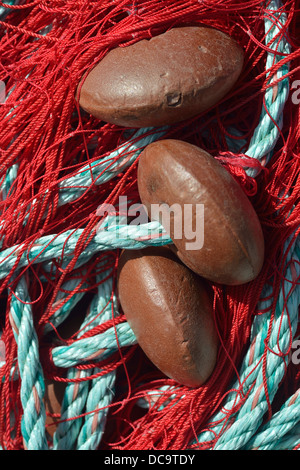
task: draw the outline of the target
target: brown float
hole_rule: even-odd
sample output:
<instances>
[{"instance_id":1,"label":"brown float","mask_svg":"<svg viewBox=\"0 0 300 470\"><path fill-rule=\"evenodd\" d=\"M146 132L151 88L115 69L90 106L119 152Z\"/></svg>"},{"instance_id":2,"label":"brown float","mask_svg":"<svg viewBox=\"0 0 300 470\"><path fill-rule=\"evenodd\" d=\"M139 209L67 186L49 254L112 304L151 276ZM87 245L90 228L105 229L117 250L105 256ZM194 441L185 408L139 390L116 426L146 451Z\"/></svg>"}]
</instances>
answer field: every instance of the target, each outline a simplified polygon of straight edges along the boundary
<instances>
[{"instance_id":1,"label":"brown float","mask_svg":"<svg viewBox=\"0 0 300 470\"><path fill-rule=\"evenodd\" d=\"M160 205L165 204L169 209L171 221L169 227L175 250L179 258L193 271L211 281L222 284L237 285L246 283L254 279L260 272L264 258L264 240L261 226L256 213L248 198L235 180L219 162L206 152L195 146L185 142L170 139L155 142L146 147L140 156L138 171L138 188L141 200L148 212L150 218L160 220L165 227L163 217L158 213L153 216L153 205ZM203 229L203 246L197 250L188 248L191 242L186 236L187 231L191 232L191 225L199 237ZM189 222L184 224L184 218L178 219L176 213L172 208L175 203L183 209L181 215L185 214L185 205L192 205L193 211ZM204 214L204 219L197 217L196 208L203 204ZM175 238L175 228L182 224L182 238Z\"/></svg>"}]
</instances>

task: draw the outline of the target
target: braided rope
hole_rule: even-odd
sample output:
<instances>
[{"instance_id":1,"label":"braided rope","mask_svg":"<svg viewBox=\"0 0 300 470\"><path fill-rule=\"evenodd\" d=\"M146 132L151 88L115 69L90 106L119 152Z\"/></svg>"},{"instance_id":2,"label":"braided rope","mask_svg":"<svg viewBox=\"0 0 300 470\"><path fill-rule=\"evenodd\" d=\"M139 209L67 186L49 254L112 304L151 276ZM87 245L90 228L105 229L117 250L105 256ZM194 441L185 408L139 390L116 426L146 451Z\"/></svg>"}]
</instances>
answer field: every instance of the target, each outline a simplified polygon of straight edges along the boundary
<instances>
[{"instance_id":1,"label":"braided rope","mask_svg":"<svg viewBox=\"0 0 300 470\"><path fill-rule=\"evenodd\" d=\"M86 414L77 442L76 450L93 450L97 449L103 435L107 418L108 408L114 397L114 388L116 376L116 371L114 370L92 380L91 386L86 403ZM114 312L114 317L118 316L117 301L115 294L112 298L112 277L106 281L99 285L97 294L92 301L90 309L90 315L88 315L83 326L82 333L99 324L99 320L94 318L101 312L101 324L106 321L112 319L112 308ZM92 375L100 373L100 368L94 368L91 372ZM105 274L98 277L98 282L105 278Z\"/></svg>"},{"instance_id":2,"label":"braided rope","mask_svg":"<svg viewBox=\"0 0 300 470\"><path fill-rule=\"evenodd\" d=\"M7 197L11 188L13 183L17 177L18 171L18 165L14 163L7 171L5 178L1 187L0 192L2 198L4 201Z\"/></svg>"},{"instance_id":3,"label":"braided rope","mask_svg":"<svg viewBox=\"0 0 300 470\"><path fill-rule=\"evenodd\" d=\"M265 106L262 107L260 121L254 132L248 149L246 153L250 157L258 159L265 164L270 160L273 148L274 148L279 137L282 126L282 120L284 107L289 94L289 78L281 79L289 72L289 62L279 68L275 75L270 76L270 84L280 79L282 80L273 87L269 87L266 91L265 96ZM274 0L269 2L268 7L271 13L270 16L266 15L265 20L266 43L271 50L278 52L275 54L268 51L266 62L266 70L268 71L271 67L282 59L282 54L290 54L290 45L285 35L280 34L281 28L279 25L285 25L287 18L284 10L277 12L283 6L281 1ZM247 174L253 177L257 176L257 170L252 169L248 169ZM278 21L274 24L274 16Z\"/></svg>"},{"instance_id":4,"label":"braided rope","mask_svg":"<svg viewBox=\"0 0 300 470\"><path fill-rule=\"evenodd\" d=\"M64 261L69 261L73 258L75 249L78 242L85 230L82 229L68 231L58 235L51 235L39 238L32 245L29 250L24 251L25 245L23 244L17 245L2 251L0 254L0 279L6 278L18 262L18 268L26 267L30 263L34 264L43 262L52 259L58 259L63 256ZM96 252L118 248L127 249L134 249L143 248L147 246L160 246L172 242L166 235L162 226L157 222L151 222L140 226L134 225L109 226L104 232L99 230L78 257L82 264L90 259ZM23 252L19 259L19 255L22 250Z\"/></svg>"},{"instance_id":5,"label":"braided rope","mask_svg":"<svg viewBox=\"0 0 300 470\"><path fill-rule=\"evenodd\" d=\"M300 415L299 411L300 407L300 388L296 393L286 401L279 411L264 425L260 429L256 435L252 437L244 448L244 450L267 450L276 449L279 444L280 448L284 440L286 446L286 441L287 435L291 432L293 437L292 444L293 448L295 445L295 436L298 434L300 440L300 433L294 430L300 428Z\"/></svg>"},{"instance_id":6,"label":"braided rope","mask_svg":"<svg viewBox=\"0 0 300 470\"><path fill-rule=\"evenodd\" d=\"M78 279L73 279L66 282L62 285L62 289L58 292L55 303L59 305L62 303L61 307L57 308L54 313L49 319L44 328L44 333L46 334L54 328L58 327L69 315L71 311L78 303L82 299L84 295L83 289L87 286ZM65 301L68 291L74 293L67 299ZM80 285L82 290L75 293L72 292L78 288Z\"/></svg>"},{"instance_id":7,"label":"braided rope","mask_svg":"<svg viewBox=\"0 0 300 470\"><path fill-rule=\"evenodd\" d=\"M69 421L63 421L59 424L54 436L54 450L92 450L96 449L101 439L105 425L108 407L112 400L114 395L113 389L115 380L115 370L97 378L92 380L91 389L88 381L84 381L80 383L69 383L66 388L63 401L61 419L72 419ZM95 326L99 325L98 315L101 311L100 324L112 318L112 307L116 316L117 314L117 306L116 297L112 298L112 279L110 278L105 282L99 284L97 296L95 295L90 305L89 312L81 326L78 338ZM89 349L84 351L76 346L83 340L78 340L75 344L75 349L71 348L70 356L66 357L60 357L59 367L71 368L68 371L68 378L82 378L99 373L99 368L81 371L72 368L76 363L70 365L70 359L71 355L77 353L77 348L84 355L86 359L85 353L94 358L95 351L98 351L99 344L101 344L101 334L98 342L97 337L93 336L88 343ZM97 282L101 282L108 275L105 273L97 277ZM77 418L85 410L86 415L83 424L81 425L83 418ZM60 347L53 349L53 357L56 357L57 351L61 351ZM111 340L115 340L115 335L111 334ZM96 349L93 344L95 339ZM111 349L111 344L107 344Z\"/></svg>"},{"instance_id":8,"label":"braided rope","mask_svg":"<svg viewBox=\"0 0 300 470\"><path fill-rule=\"evenodd\" d=\"M61 420L69 420L60 422L56 431L53 437L53 450L71 450L74 448L75 442L81 426L82 418L79 417L83 412L85 405L89 386L87 382L84 381L79 383L68 383L65 391L61 409ZM89 375L88 371L77 371L71 367L67 372L67 379L81 379L86 377Z\"/></svg>"},{"instance_id":9,"label":"braided rope","mask_svg":"<svg viewBox=\"0 0 300 470\"><path fill-rule=\"evenodd\" d=\"M88 191L94 185L100 185L107 182L134 163L144 148L152 142L160 138L165 134L167 127L160 128L144 128L134 131L132 136L123 144L113 151L89 164L86 164L73 175L58 184L59 195L58 206L62 206L75 201ZM4 184L3 195L7 193L17 175L15 167L17 165L13 165L14 170L8 170ZM28 214L24 221L27 221L30 213L34 208L36 201L35 198L28 210Z\"/></svg>"},{"instance_id":10,"label":"braided rope","mask_svg":"<svg viewBox=\"0 0 300 470\"><path fill-rule=\"evenodd\" d=\"M53 349L52 355L54 364L58 367L74 367L83 363L90 359L92 355L94 360L106 359L109 355L118 350L119 342L124 347L130 346L136 344L136 339L132 331L127 322L123 323L110 328L104 333L92 337L79 340L75 343L69 346L60 346Z\"/></svg>"},{"instance_id":11,"label":"braided rope","mask_svg":"<svg viewBox=\"0 0 300 470\"><path fill-rule=\"evenodd\" d=\"M102 436L104 432L108 412L108 408L114 397L114 391L116 372L111 372L98 379L93 379L91 387L92 387L87 399L86 405L86 409L92 411L92 414L87 414L86 418L79 435L76 450L96 450L101 441ZM98 373L100 369L95 369L93 373Z\"/></svg>"},{"instance_id":12,"label":"braided rope","mask_svg":"<svg viewBox=\"0 0 300 470\"><path fill-rule=\"evenodd\" d=\"M136 130L128 140L118 148L106 156L93 162L89 165L84 165L81 169L77 171L75 175L62 181L59 185L59 205L63 205L74 201L80 197L84 192L94 184L99 185L108 181L130 166L136 160L143 149L152 142L159 139L165 134L167 127L161 128L144 128Z\"/></svg>"},{"instance_id":13,"label":"braided rope","mask_svg":"<svg viewBox=\"0 0 300 470\"><path fill-rule=\"evenodd\" d=\"M265 394L262 355L264 350L269 324L271 320L271 312L261 316L256 316L253 323L253 329L255 333L252 343L243 361L240 374L240 380L231 389L236 390L229 395L227 401L223 407L224 411L219 412L209 424L215 434L221 431L226 414L240 403L244 402L237 413L231 417L235 422L221 434L215 447L216 450L224 449L229 450L242 448L254 434L261 424L264 415L268 408L268 402ZM296 332L298 320L298 308L300 304L300 289L295 289L294 294L290 295L291 284L294 274L289 268L278 299L270 338L269 338L265 372L270 402L272 402L286 368L286 355ZM294 250L289 252L289 260L295 260L294 266L298 277L300 274L300 268L297 263L300 259L300 248L299 240ZM202 443L213 439L212 433L204 433L198 437L198 442ZM217 422L221 420L219 427L213 427L213 422ZM262 305L258 305L259 311L262 309ZM247 399L243 399L248 392ZM288 294L288 300L284 300Z\"/></svg>"},{"instance_id":14,"label":"braided rope","mask_svg":"<svg viewBox=\"0 0 300 470\"><path fill-rule=\"evenodd\" d=\"M39 363L36 337L29 303L24 304L12 297L11 317L17 327L14 331L18 347L18 359L22 384L22 402L24 409L22 424L22 433L27 448L46 448L43 426L44 422L42 399L43 393L42 371ZM262 318L256 316L253 326L254 335L251 352L254 360L249 364L249 351L245 358L240 376L246 378L250 370L254 369L248 380L242 381L244 394L254 382L255 386L235 417L235 423L223 433L216 448L240 448L260 442L267 446L266 436L267 428L260 429L256 442L253 437L259 426L266 409L266 403L263 391L260 363L269 317L265 314ZM148 128L139 131L115 152L97 161L90 167L84 166L77 173L59 185L59 205L75 200L93 184L102 184L131 165L144 147L165 133L161 130L151 135ZM74 345L54 348L52 357L56 366L69 368L68 377L73 379L77 373L73 368L101 350L99 357L104 358L117 349L116 332L120 346L135 344L135 337L126 322L95 337L78 340ZM94 253L104 250L119 248L135 249L151 245L160 245L169 243L162 227L155 222L141 226L116 226L95 234L78 260L79 264L87 263ZM276 89L270 88L266 91L265 102L268 112L263 107L260 122L253 135L247 154L265 164L270 158L282 125L282 113L289 91L288 78L277 83ZM77 416L84 410L106 409L113 398L114 374L110 373L93 380L90 392L85 381L76 384L76 400L74 400L74 384L68 384L62 408L62 420ZM39 263L63 256L64 262L71 258L82 232L78 230L40 238L18 260L18 269L25 267L30 263ZM82 420L74 419L65 423L73 423L72 431L61 423L54 439L54 448L72 448L77 440L77 449L94 448L99 444L104 426L106 413L100 410L91 421L88 414L82 426ZM267 365L270 399L274 396L283 373L283 359L269 352ZM270 45L271 40L279 34L279 28L271 17L265 17L266 42L270 48L279 53L288 53L289 45L286 37L279 37ZM0 252L0 278L6 277L15 266L23 246L19 245ZM294 334L299 303L299 289L287 301ZM78 292L53 319L56 325L63 320L80 299ZM290 340L290 332L287 322L280 326L280 349L284 351ZM271 427L282 424L287 409L296 409L299 404L297 399L292 408L287 405L267 424ZM12 166L2 187L2 193L6 196L17 174L17 168ZM28 293L22 277L16 291L21 301L28 301ZM270 83L287 74L289 65L285 64L277 72L277 76L271 76ZM276 351L279 328L276 322L270 345ZM283 290L278 301L277 320L282 319L281 313L284 309ZM29 357L33 376L29 381L23 372ZM270 52L267 57L267 70L280 57ZM282 2L275 0L268 3L270 10L278 11L282 6ZM227 410L236 402L236 394L232 394L226 406ZM199 435L199 440L203 442L211 437L211 433ZM277 15L281 23L285 23L286 17L283 11ZM299 245L291 253L299 259ZM81 377L86 377L92 371L80 371ZM254 169L247 169L249 176L256 176ZM293 427L287 427L286 440ZM98 291L97 300L101 299L104 294ZM41 413L37 413L37 396Z\"/></svg>"},{"instance_id":15,"label":"braided rope","mask_svg":"<svg viewBox=\"0 0 300 470\"><path fill-rule=\"evenodd\" d=\"M262 448L261 450L286 450L284 451L300 449L299 448L300 442L300 427L299 425L294 428L281 439L277 442L274 442L273 446L269 445L266 449Z\"/></svg>"}]
</instances>

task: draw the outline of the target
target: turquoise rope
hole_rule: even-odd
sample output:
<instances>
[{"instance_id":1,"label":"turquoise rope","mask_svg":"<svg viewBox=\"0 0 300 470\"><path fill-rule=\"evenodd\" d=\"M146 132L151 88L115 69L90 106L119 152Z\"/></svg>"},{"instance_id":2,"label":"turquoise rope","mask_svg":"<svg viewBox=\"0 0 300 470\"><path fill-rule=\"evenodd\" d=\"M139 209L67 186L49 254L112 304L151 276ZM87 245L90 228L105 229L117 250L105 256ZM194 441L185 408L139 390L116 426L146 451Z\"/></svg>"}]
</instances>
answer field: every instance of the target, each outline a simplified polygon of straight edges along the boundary
<instances>
[{"instance_id":1,"label":"turquoise rope","mask_svg":"<svg viewBox=\"0 0 300 470\"><path fill-rule=\"evenodd\" d=\"M56 297L55 304L60 304L58 303L63 302L61 307L55 311L55 313L49 318L49 322L45 325L44 332L45 334L53 330L53 327L57 328L69 315L71 310L77 305L79 301L83 298L84 294L83 289L88 286L84 283L83 283L78 279L72 279L72 280L65 282L62 286ZM64 300L70 295L69 293L74 291L80 285L80 290L74 294L67 300Z\"/></svg>"},{"instance_id":2,"label":"turquoise rope","mask_svg":"<svg viewBox=\"0 0 300 470\"><path fill-rule=\"evenodd\" d=\"M160 128L144 128L136 130L130 138L126 142L106 156L100 158L90 164L86 164L74 175L62 181L59 185L59 206L61 206L74 201L81 197L93 184L100 185L110 180L133 164L140 154L143 149L151 143L160 138L166 133L168 127Z\"/></svg>"},{"instance_id":3,"label":"turquoise rope","mask_svg":"<svg viewBox=\"0 0 300 470\"><path fill-rule=\"evenodd\" d=\"M7 170L5 178L0 190L2 198L2 201L6 199L13 184L17 177L18 171L19 166L16 164L14 164Z\"/></svg>"},{"instance_id":4,"label":"turquoise rope","mask_svg":"<svg viewBox=\"0 0 300 470\"><path fill-rule=\"evenodd\" d=\"M276 76L270 77L270 84L281 78L282 80L277 84L278 88L276 98L273 100L273 87L268 88L265 94L265 105L268 109L268 113L263 105L261 110L260 121L254 132L248 149L246 154L261 161L266 157L264 165L269 161L280 134L280 129L282 128L283 112L285 104L289 94L289 77L282 79L289 72L289 63L281 66L277 72ZM286 35L273 40L280 32L279 22L284 25L287 19L284 9L280 13L276 13L282 6L282 1L274 0L267 3L268 9L276 12L271 16L266 15L265 20L266 44L273 43L268 46L275 52L276 50L278 54L267 52L266 68L267 72L273 65L278 63L283 58L282 54L288 54L292 51ZM253 177L257 176L258 170L248 169L247 172L249 176ZM274 24L274 20L273 16L278 19L278 24Z\"/></svg>"},{"instance_id":5,"label":"turquoise rope","mask_svg":"<svg viewBox=\"0 0 300 470\"><path fill-rule=\"evenodd\" d=\"M63 401L61 419L76 418L69 421L60 423L54 435L54 450L95 450L100 442L104 429L108 410L108 406L112 401L114 394L113 389L115 381L115 370L92 380L90 386L89 381L83 381L78 384L68 383ZM112 299L112 279L110 276L107 281L99 284L97 296L95 295L90 305L89 312L84 321L80 329L79 338L86 332L98 325L112 318L112 307L113 305L114 315L118 317L117 302L115 295ZM78 372L67 362L60 362L60 367L69 368L68 373L69 378L78 378ZM81 378L87 377L96 374L100 372L99 368L89 369L79 372ZM101 282L110 273L106 272L97 277L97 282ZM89 355L95 354L94 348L88 351ZM84 412L87 413L84 419L78 416ZM90 346L96 337L91 337ZM96 353L98 349L98 343L96 340ZM75 345L80 342L80 339L73 345ZM93 360L98 360L93 355ZM107 334L108 339L112 336ZM116 339L114 334L112 339ZM55 357L55 349L53 352Z\"/></svg>"},{"instance_id":6,"label":"turquoise rope","mask_svg":"<svg viewBox=\"0 0 300 470\"><path fill-rule=\"evenodd\" d=\"M265 349L265 340L267 336L271 312L259 316L255 316L252 327L251 344L245 356L239 373L240 379L229 388L235 390L229 394L223 407L225 411L219 411L207 425L214 430L201 433L198 437L197 442L203 444L213 439L216 435L220 435L214 450L242 449L258 429L267 410L268 406L263 386L263 365L261 359ZM287 293L292 285L288 281L292 281L292 275L289 269L286 275L287 281L284 282L277 302L270 339L268 345L271 349L274 353L268 351L267 356L266 378L267 382L270 402L272 402L285 371L285 359L274 354L279 352L277 343L279 342L280 350L284 353L288 351L290 340L294 338L298 321L298 308L300 304L300 288L295 288L293 295L288 298L286 307L284 303L284 289ZM225 415L242 401L237 392L243 392L244 396L249 390L253 387L248 397L237 413L232 416L234 423L230 428L222 433ZM300 239L289 253L287 261L294 259L297 275L300 276L300 267L296 264L300 259ZM265 309L265 302L259 302L258 311ZM264 289L263 296L268 293L268 289ZM289 318L291 323L291 334L289 324Z\"/></svg>"},{"instance_id":7,"label":"turquoise rope","mask_svg":"<svg viewBox=\"0 0 300 470\"><path fill-rule=\"evenodd\" d=\"M144 148L151 143L160 138L164 135L168 128L162 127L160 128L144 128L131 132L131 137L116 149L108 154L88 164L86 164L81 168L72 176L64 180L58 184L59 198L58 203L58 207L62 206L75 201L95 185L100 185L107 182L112 179L134 163ZM34 208L36 201L35 198L28 210L28 214L25 218L25 223L28 220L30 213ZM12 178L7 174L5 185L10 187Z\"/></svg>"},{"instance_id":8,"label":"turquoise rope","mask_svg":"<svg viewBox=\"0 0 300 470\"><path fill-rule=\"evenodd\" d=\"M52 350L52 356L54 364L58 367L74 367L83 364L88 361L90 356L93 355L95 361L105 359L118 350L118 345L121 344L123 348L136 344L136 339L132 331L127 322L125 322L108 329L106 333L102 333L92 337L79 340L69 346L58 346Z\"/></svg>"},{"instance_id":9,"label":"turquoise rope","mask_svg":"<svg viewBox=\"0 0 300 470\"><path fill-rule=\"evenodd\" d=\"M86 415L78 437L76 450L96 450L101 440L105 427L109 406L113 400L115 394L114 389L116 377L116 372L115 370L92 380L91 386L86 403ZM91 305L90 312L83 325L83 333L99 324L99 319L95 319L96 315L102 312L100 318L102 324L111 319L112 319L112 306L115 318L119 315L118 308L118 303L115 294L112 296L113 285L112 284L112 276L107 281L99 285L97 294L94 298ZM90 375L94 375L100 372L100 368L95 368ZM97 282L103 280L107 273L97 277Z\"/></svg>"},{"instance_id":10,"label":"turquoise rope","mask_svg":"<svg viewBox=\"0 0 300 470\"><path fill-rule=\"evenodd\" d=\"M79 415L83 413L88 393L88 381L84 381L79 383L68 383L65 391L61 409L61 420L70 419L70 421L60 422L53 437L53 450L74 450L75 441L80 429L82 421L82 418L78 418ZM81 371L77 372L75 369L71 368L67 371L67 379L75 379L84 378L89 375L89 371Z\"/></svg>"},{"instance_id":11,"label":"turquoise rope","mask_svg":"<svg viewBox=\"0 0 300 470\"><path fill-rule=\"evenodd\" d=\"M288 433L281 439L278 442L274 443L274 446L270 445L267 449L262 448L261 450L284 450L286 451L291 450L295 450L296 446L298 447L300 444L300 427L298 424L295 428Z\"/></svg>"},{"instance_id":12,"label":"turquoise rope","mask_svg":"<svg viewBox=\"0 0 300 470\"><path fill-rule=\"evenodd\" d=\"M93 379L90 392L87 398L86 406L87 410L91 410L93 413L87 415L78 437L76 450L97 450L99 444L100 444L105 428L109 406L112 402L115 394L114 388L115 384L116 371L105 374L105 375L99 379ZM99 372L99 369L95 369L95 373ZM97 408L98 411L94 412Z\"/></svg>"},{"instance_id":13,"label":"turquoise rope","mask_svg":"<svg viewBox=\"0 0 300 470\"><path fill-rule=\"evenodd\" d=\"M260 428L258 433L251 438L243 450L251 450L255 449L262 450L276 450L277 445L282 446L282 442L286 441L286 437L290 432L294 433L293 446L295 445L295 438L297 434L295 434L295 428L299 430L300 424L300 388L294 395L287 400L281 408L279 412L275 413L273 417L264 425ZM298 435L300 441L300 432Z\"/></svg>"},{"instance_id":14,"label":"turquoise rope","mask_svg":"<svg viewBox=\"0 0 300 470\"><path fill-rule=\"evenodd\" d=\"M147 246L159 246L171 243L164 230L158 222L151 222L139 226L135 225L128 226L126 225L111 227L104 231L98 231L91 240L86 248L80 253L79 258L81 262L89 260L96 252L107 250L112 250L117 248L136 249L143 248ZM75 230L70 230L58 235L51 235L42 237L36 240L29 250L24 252L19 261L18 268L26 267L30 263L36 264L53 259L58 259L63 256L65 262L70 262L74 255L74 251L79 240L84 231L82 228ZM23 249L25 245L19 244L0 252L0 279L6 278L17 261L19 250Z\"/></svg>"}]
</instances>

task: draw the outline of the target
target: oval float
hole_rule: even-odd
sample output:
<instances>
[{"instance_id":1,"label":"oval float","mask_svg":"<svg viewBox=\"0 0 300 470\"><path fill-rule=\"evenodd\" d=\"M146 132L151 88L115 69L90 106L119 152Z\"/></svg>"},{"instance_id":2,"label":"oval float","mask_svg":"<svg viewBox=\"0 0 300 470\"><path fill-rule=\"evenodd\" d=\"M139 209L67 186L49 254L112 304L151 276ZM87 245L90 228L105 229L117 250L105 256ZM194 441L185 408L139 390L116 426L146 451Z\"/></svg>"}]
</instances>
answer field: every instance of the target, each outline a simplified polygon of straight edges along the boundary
<instances>
[{"instance_id":1,"label":"oval float","mask_svg":"<svg viewBox=\"0 0 300 470\"><path fill-rule=\"evenodd\" d=\"M140 346L151 361L167 376L184 385L194 387L202 385L211 374L215 366L218 347L218 339L214 323L212 311L212 301L207 287L201 279L190 270L166 247L158 247L139 250L128 250L123 252L120 257L118 274L118 294L121 306L128 322L135 334Z\"/></svg>"},{"instance_id":2,"label":"oval float","mask_svg":"<svg viewBox=\"0 0 300 470\"><path fill-rule=\"evenodd\" d=\"M254 208L238 183L220 163L204 150L185 142L170 139L158 141L150 144L141 153L138 168L138 188L141 200L152 220L159 220L168 232L173 241L175 250L179 258L193 271L211 281L222 284L237 285L246 283L254 279L260 272L264 258L264 240L261 226Z\"/></svg>"}]
</instances>

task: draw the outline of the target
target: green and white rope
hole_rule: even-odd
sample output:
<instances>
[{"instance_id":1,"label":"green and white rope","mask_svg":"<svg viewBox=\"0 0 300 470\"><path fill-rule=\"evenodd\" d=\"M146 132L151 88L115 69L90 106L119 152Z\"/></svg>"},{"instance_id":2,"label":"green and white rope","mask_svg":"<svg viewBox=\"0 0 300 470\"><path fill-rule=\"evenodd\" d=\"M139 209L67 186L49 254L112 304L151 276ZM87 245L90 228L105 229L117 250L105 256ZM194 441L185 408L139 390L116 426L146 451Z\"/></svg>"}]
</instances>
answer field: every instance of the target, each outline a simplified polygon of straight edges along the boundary
<instances>
[{"instance_id":1,"label":"green and white rope","mask_svg":"<svg viewBox=\"0 0 300 470\"><path fill-rule=\"evenodd\" d=\"M83 424L78 437L76 450L96 450L101 440L105 427L109 406L113 400L115 392L116 369L90 381L91 386L86 403L86 413ZM82 328L82 334L99 324L99 320L97 317L101 311L100 320L101 325L112 318L112 310L114 313L114 318L119 317L117 297L113 292L112 277L99 285L97 294L93 299L88 316L87 316ZM97 277L98 282L104 280L107 273ZM95 375L102 371L98 368L94 368L91 372Z\"/></svg>"},{"instance_id":2,"label":"green and white rope","mask_svg":"<svg viewBox=\"0 0 300 470\"><path fill-rule=\"evenodd\" d=\"M53 444L53 450L95 450L100 442L104 429L109 405L114 397L115 370L88 381L83 381L79 383L68 383L63 400L61 418L62 420L70 419L72 420L59 423L57 430L54 435ZM96 326L103 323L112 318L112 309L114 312L114 316L118 316L116 296L112 296L112 278L109 276L107 281L103 282L109 273L105 272L97 277L97 282L101 282L98 287L98 293L94 297L91 303L88 314L81 325L79 338L75 345L79 343L82 335ZM95 375L100 372L100 368L94 368L82 371L79 371L70 366L69 357L65 361L63 356L60 363L60 367L68 368L68 378L84 378ZM89 342L90 348L88 352L97 362L93 345L94 335ZM55 348L53 352L55 357L57 350L61 351L61 348ZM84 418L78 416L85 412Z\"/></svg>"},{"instance_id":3,"label":"green and white rope","mask_svg":"<svg viewBox=\"0 0 300 470\"><path fill-rule=\"evenodd\" d=\"M279 137L283 121L283 112L289 93L289 79L287 76L291 64L286 63L279 68L275 75L270 76L269 85L280 79L277 84L268 88L265 93L265 105L261 110L260 121L253 134L246 154L250 157L255 158L261 161L265 160L264 165L268 162ZM281 29L278 24L285 25L287 18L286 13L283 9L279 11L282 6L282 2L277 0L266 2L271 13L270 16L266 15L264 19L266 36L265 43L273 52L267 52L266 67L266 71L279 62L285 55L290 53L291 47L285 34L280 34ZM248 169L247 174L253 177L257 176L257 170L252 169ZM273 23L276 17L278 23Z\"/></svg>"},{"instance_id":4,"label":"green and white rope","mask_svg":"<svg viewBox=\"0 0 300 470\"><path fill-rule=\"evenodd\" d=\"M240 378L229 389L235 390L229 394L222 410L215 415L208 425L213 431L204 432L198 436L197 442L201 444L213 440L216 435L220 436L214 450L221 450L242 449L258 429L268 408L268 404L264 388L264 375L262 357L265 350L265 344L271 320L271 312L270 312L255 316L252 327L251 344L244 358L239 372ZM289 295L285 305L285 298L291 287L293 280L293 275L288 268L286 279L283 283L278 299L269 340L266 361L265 379L268 387L269 399L272 402L285 371L287 359L280 354L287 354L291 342L294 338L298 323L298 311L300 303L300 290L298 286L294 289L293 295ZM289 252L287 262L294 260L294 266L298 277L300 273L300 240L297 240L292 250ZM227 413L238 405L241 402L240 410L230 417L235 420L229 428L223 431L224 419ZM258 311L264 311L266 302L259 302ZM263 297L268 293L268 289L264 290ZM247 398L244 402L242 396Z\"/></svg>"},{"instance_id":5,"label":"green and white rope","mask_svg":"<svg viewBox=\"0 0 300 470\"><path fill-rule=\"evenodd\" d=\"M82 422L82 418L79 416L83 413L88 393L88 388L89 386L87 381L83 381L78 383L68 383L65 391L61 409L61 421L58 425L53 437L53 450L74 450L77 434L78 436ZM83 379L89 376L89 371L82 370L77 372L74 368L70 368L67 372L67 379Z\"/></svg>"},{"instance_id":6,"label":"green and white rope","mask_svg":"<svg viewBox=\"0 0 300 470\"><path fill-rule=\"evenodd\" d=\"M17 262L18 262L18 269L25 267L30 263L35 264L54 259L58 260L62 257L65 262L69 262L73 258L75 248L85 229L68 230L68 231L58 235L52 235L41 237L34 242L30 248L23 253L18 261L18 254L25 248L25 244L16 245L0 252L0 279L6 278ZM126 249L137 249L149 246L159 246L171 243L171 241L162 226L157 222L151 222L139 226L135 225L110 226L104 231L98 231L90 241L84 250L80 253L79 260L88 260L97 252L119 248Z\"/></svg>"}]
</instances>

